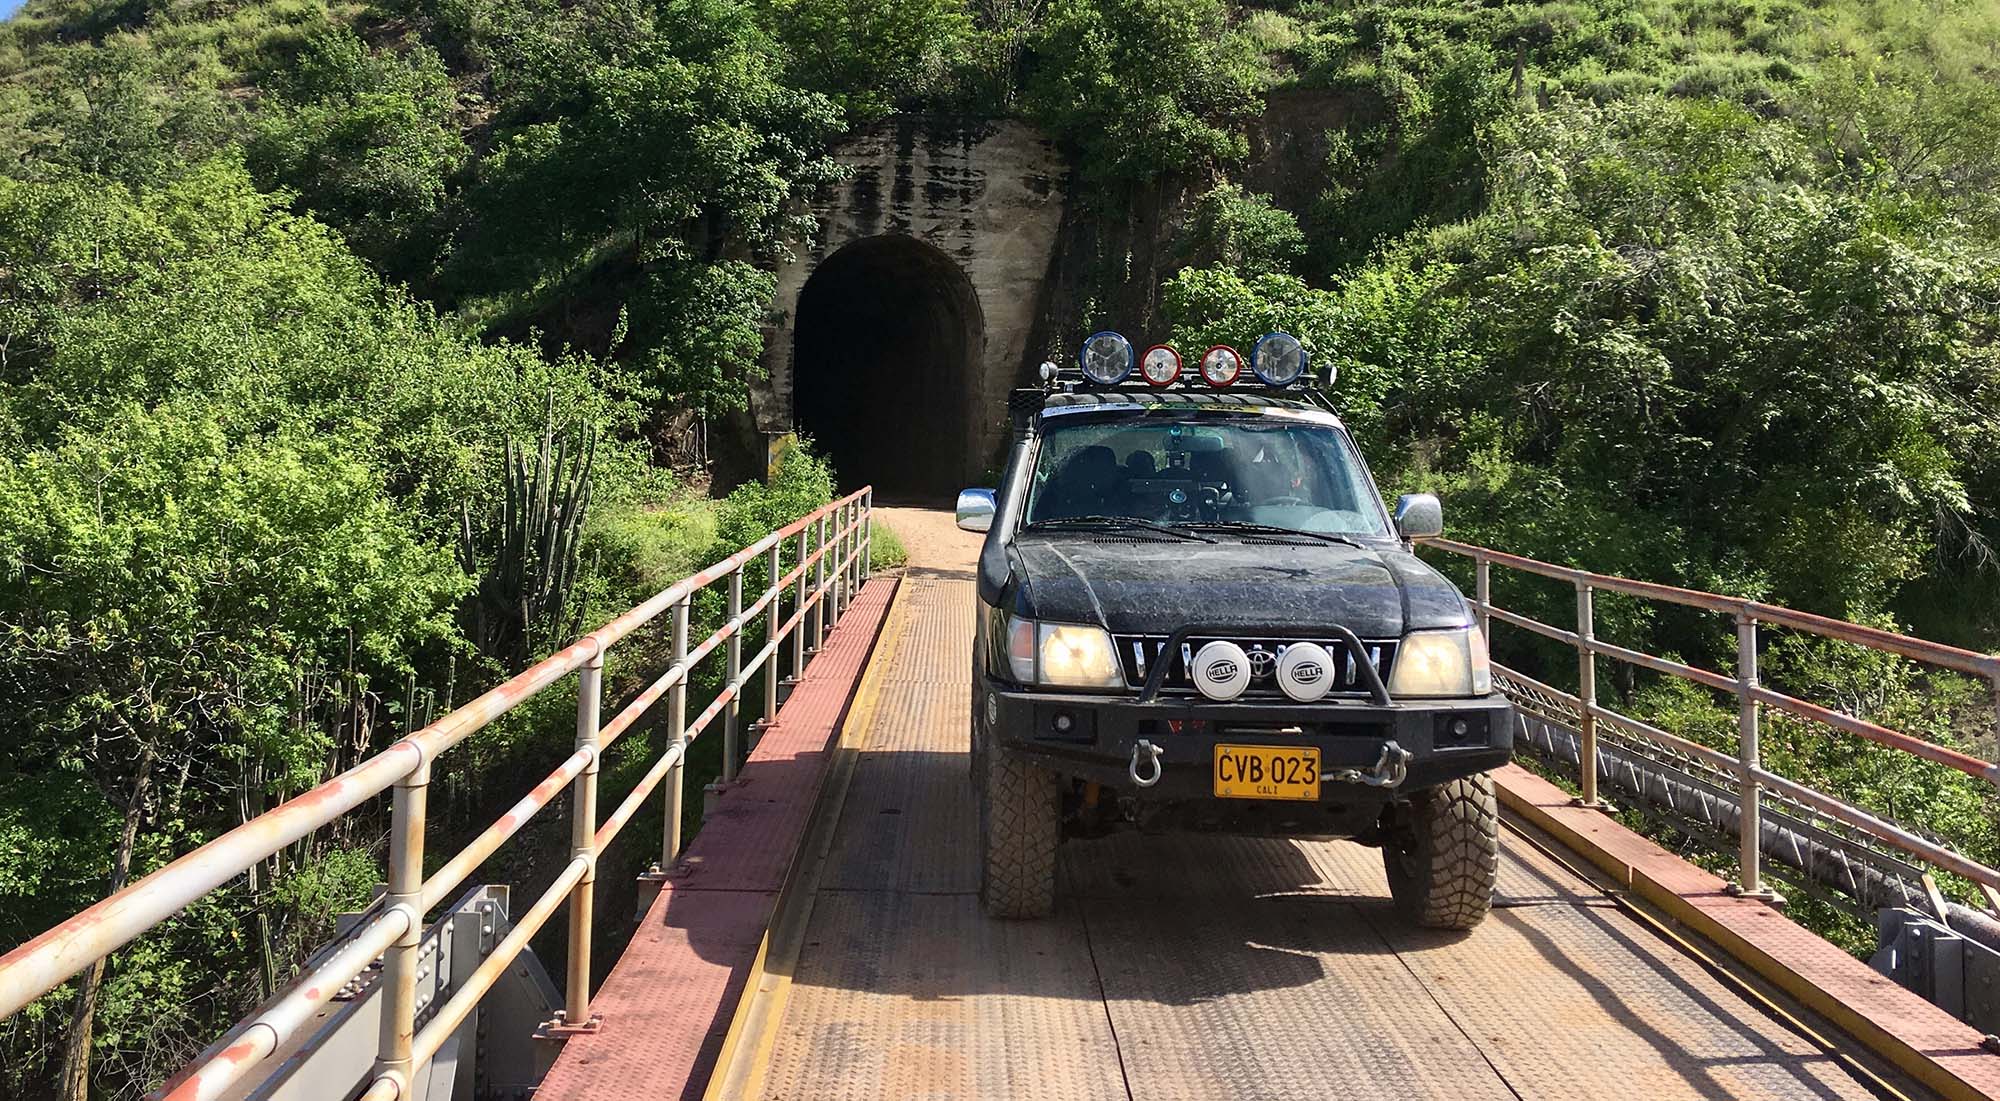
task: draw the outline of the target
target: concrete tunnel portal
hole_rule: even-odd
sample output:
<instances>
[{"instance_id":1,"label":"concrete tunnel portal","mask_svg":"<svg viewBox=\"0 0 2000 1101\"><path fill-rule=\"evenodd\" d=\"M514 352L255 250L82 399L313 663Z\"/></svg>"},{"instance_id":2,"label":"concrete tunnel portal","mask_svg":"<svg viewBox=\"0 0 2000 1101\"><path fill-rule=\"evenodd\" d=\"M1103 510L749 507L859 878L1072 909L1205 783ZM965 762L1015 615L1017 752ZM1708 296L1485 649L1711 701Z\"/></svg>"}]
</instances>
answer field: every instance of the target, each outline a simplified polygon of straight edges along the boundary
<instances>
[{"instance_id":1,"label":"concrete tunnel portal","mask_svg":"<svg viewBox=\"0 0 2000 1101\"><path fill-rule=\"evenodd\" d=\"M972 464L970 429L984 339L982 310L970 279L953 259L930 244L908 236L884 235L856 240L821 260L798 294L794 330L794 407L797 424L832 461L843 487L873 484L882 498L934 502L962 488Z\"/></svg>"}]
</instances>

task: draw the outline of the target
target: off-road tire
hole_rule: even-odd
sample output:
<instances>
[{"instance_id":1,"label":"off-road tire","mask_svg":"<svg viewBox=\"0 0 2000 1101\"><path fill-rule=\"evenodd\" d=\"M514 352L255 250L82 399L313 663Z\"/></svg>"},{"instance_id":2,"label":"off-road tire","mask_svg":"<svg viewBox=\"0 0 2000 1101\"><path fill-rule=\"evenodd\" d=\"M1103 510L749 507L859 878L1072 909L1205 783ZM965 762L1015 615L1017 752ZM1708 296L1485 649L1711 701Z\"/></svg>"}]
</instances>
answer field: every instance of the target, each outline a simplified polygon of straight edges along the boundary
<instances>
[{"instance_id":1,"label":"off-road tire","mask_svg":"<svg viewBox=\"0 0 2000 1101\"><path fill-rule=\"evenodd\" d=\"M1491 909L1499 862L1499 820L1492 778L1486 773L1419 793L1399 809L1383 846L1385 868L1395 906L1401 918L1429 929L1469 930L1478 924Z\"/></svg>"},{"instance_id":2,"label":"off-road tire","mask_svg":"<svg viewBox=\"0 0 2000 1101\"><path fill-rule=\"evenodd\" d=\"M1047 917L1054 909L1057 852L1060 830L1057 775L997 749L990 734L975 745L982 781L976 785L982 853L981 900L986 913L996 918L1027 919Z\"/></svg>"}]
</instances>

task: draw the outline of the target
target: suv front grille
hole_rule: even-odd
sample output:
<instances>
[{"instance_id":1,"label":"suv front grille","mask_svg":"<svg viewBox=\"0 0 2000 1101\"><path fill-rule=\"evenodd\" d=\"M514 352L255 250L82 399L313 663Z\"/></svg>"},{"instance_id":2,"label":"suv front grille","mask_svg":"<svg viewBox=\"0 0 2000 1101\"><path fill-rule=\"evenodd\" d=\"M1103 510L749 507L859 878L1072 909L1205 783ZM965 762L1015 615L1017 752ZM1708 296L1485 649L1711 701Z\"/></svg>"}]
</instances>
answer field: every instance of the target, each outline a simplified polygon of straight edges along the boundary
<instances>
[{"instance_id":1,"label":"suv front grille","mask_svg":"<svg viewBox=\"0 0 2000 1101\"><path fill-rule=\"evenodd\" d=\"M1338 695L1366 694L1367 686L1358 660L1368 660L1387 683L1397 645L1397 640L1361 640L1366 654L1359 659L1344 640L1333 638L1260 638L1229 636L1190 636L1168 660L1172 661L1162 683L1163 694L1196 694L1196 690L1187 672L1194 653L1207 643L1222 637L1241 646L1252 659L1252 678L1243 698L1286 698L1274 679L1277 660L1289 645L1303 641L1315 642L1334 658L1336 679L1331 693ZM1167 638L1163 635L1114 635L1114 640L1126 681L1133 688L1142 687L1156 662L1162 658Z\"/></svg>"}]
</instances>

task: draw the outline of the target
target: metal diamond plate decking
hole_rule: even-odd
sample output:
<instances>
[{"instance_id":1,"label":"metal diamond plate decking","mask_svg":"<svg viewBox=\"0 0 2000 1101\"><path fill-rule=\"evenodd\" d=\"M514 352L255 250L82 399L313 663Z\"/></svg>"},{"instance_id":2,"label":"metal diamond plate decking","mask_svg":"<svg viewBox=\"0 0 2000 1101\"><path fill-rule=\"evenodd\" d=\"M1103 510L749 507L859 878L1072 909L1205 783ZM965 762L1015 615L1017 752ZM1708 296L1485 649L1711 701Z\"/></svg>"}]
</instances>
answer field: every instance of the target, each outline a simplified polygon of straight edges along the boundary
<instances>
[{"instance_id":1,"label":"metal diamond plate decking","mask_svg":"<svg viewBox=\"0 0 2000 1101\"><path fill-rule=\"evenodd\" d=\"M1004 923L983 918L976 897L974 812L965 759L974 536L955 533L948 514L884 510L914 552L895 613L909 636L894 651L822 876L762 1083L762 1097L806 1100L848 1098L1624 1098L1865 1098L1873 1095L1836 1062L1609 903L1592 885L1509 834L1495 914L1469 936L1407 930L1391 915L1377 853L1356 845L1128 834L1064 845L1060 912L1048 922Z\"/></svg>"}]
</instances>

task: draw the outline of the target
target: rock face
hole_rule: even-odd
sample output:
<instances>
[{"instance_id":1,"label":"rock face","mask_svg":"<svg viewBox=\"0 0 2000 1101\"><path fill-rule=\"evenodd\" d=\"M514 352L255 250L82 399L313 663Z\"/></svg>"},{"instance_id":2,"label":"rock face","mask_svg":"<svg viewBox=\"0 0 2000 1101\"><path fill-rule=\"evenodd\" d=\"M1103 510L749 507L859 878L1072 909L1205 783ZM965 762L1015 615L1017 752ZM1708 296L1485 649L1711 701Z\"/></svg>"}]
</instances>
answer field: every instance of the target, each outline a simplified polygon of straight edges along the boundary
<instances>
[{"instance_id":1,"label":"rock face","mask_svg":"<svg viewBox=\"0 0 2000 1101\"><path fill-rule=\"evenodd\" d=\"M1052 143L1027 124L1010 121L898 115L844 141L835 156L852 174L811 201L816 228L808 244L778 268L774 310L766 325L765 378L751 393L755 427L769 436L799 429L814 436L832 456L845 484L873 483L888 496L934 498L976 481L995 464L1005 445L1005 393L1034 378L1041 350L1029 344L1045 311L1045 293L1064 214L1068 167Z\"/></svg>"}]
</instances>

